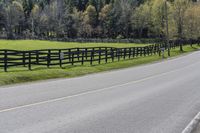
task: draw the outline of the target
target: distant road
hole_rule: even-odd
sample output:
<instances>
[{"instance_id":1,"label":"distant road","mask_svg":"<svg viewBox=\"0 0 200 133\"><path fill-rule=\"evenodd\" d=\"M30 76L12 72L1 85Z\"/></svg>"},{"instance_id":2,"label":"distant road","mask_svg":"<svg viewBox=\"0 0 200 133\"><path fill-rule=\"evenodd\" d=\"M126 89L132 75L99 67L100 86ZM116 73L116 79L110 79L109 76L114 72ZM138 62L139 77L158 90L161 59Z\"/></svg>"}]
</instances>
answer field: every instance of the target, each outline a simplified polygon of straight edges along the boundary
<instances>
[{"instance_id":1,"label":"distant road","mask_svg":"<svg viewBox=\"0 0 200 133\"><path fill-rule=\"evenodd\" d=\"M180 133L200 110L200 52L196 52L191 54L177 58L157 63L131 68L109 72L101 73L77 78L46 81L37 83L33 83L8 87L0 87L0 133Z\"/></svg>"}]
</instances>

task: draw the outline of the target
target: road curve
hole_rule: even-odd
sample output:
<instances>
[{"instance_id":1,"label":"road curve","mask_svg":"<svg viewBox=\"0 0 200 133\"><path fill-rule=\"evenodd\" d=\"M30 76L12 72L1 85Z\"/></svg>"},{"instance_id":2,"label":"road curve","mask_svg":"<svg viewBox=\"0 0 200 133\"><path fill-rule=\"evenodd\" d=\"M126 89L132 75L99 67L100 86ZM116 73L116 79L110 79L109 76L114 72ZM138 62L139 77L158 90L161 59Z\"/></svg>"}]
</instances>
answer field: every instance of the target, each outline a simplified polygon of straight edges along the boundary
<instances>
[{"instance_id":1,"label":"road curve","mask_svg":"<svg viewBox=\"0 0 200 133\"><path fill-rule=\"evenodd\" d=\"M180 133L200 110L200 52L196 52L177 58L156 63L132 68L90 75L77 78L52 80L42 82L32 83L14 86L0 87L0 133Z\"/></svg>"}]
</instances>

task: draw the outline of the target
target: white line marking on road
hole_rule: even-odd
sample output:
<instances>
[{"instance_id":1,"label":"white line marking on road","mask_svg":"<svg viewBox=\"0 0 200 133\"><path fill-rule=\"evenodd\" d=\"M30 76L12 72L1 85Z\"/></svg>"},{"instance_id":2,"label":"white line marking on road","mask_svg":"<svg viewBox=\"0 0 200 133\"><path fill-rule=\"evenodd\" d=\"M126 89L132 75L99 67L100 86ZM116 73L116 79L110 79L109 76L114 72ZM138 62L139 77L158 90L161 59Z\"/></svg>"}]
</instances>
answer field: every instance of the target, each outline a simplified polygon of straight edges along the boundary
<instances>
[{"instance_id":1,"label":"white line marking on road","mask_svg":"<svg viewBox=\"0 0 200 133\"><path fill-rule=\"evenodd\" d=\"M189 124L182 132L183 133L192 133L197 126L200 122L200 111Z\"/></svg>"},{"instance_id":2,"label":"white line marking on road","mask_svg":"<svg viewBox=\"0 0 200 133\"><path fill-rule=\"evenodd\" d=\"M167 75L167 74L179 71L190 66L192 66L199 63L198 61L197 63L196 63L183 67L182 68L171 71L170 71L163 73L152 76L149 76L149 77L134 81L132 81L122 84L112 86L96 90L86 92L73 95L59 98L48 100L40 102L24 105L22 105L20 106L7 109L0 110L0 113L8 112L11 111L24 108L40 105L48 103L50 103L58 101L65 100L67 99L76 97L85 95L90 94L91 94L104 91L107 90L109 90L113 88L120 87L132 84L134 84L145 81L151 79L165 75Z\"/></svg>"}]
</instances>

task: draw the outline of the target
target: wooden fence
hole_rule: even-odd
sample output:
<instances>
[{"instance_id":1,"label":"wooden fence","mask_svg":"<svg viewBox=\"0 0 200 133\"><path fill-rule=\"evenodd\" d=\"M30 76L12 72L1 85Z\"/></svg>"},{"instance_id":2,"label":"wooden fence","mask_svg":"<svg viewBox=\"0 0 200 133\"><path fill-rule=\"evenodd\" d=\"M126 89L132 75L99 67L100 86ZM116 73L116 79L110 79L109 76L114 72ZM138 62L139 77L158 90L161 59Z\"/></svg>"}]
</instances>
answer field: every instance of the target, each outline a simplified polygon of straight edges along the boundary
<instances>
[{"instance_id":1,"label":"wooden fence","mask_svg":"<svg viewBox=\"0 0 200 133\"><path fill-rule=\"evenodd\" d=\"M105 63L122 60L129 59L141 56L146 56L155 54L159 53L159 45L149 45L151 46L139 47L118 48L110 47L99 47L81 48L59 49L36 50L32 51L28 51L4 50L0 50L0 68L4 69L6 73L9 67L23 66L26 67L30 70L31 70L32 66L37 65L50 67L51 66L58 66L62 67L65 65L73 65L77 64L84 65L85 63L89 63L90 65L97 64Z\"/></svg>"},{"instance_id":2,"label":"wooden fence","mask_svg":"<svg viewBox=\"0 0 200 133\"><path fill-rule=\"evenodd\" d=\"M10 50L4 49L6 50L0 50L0 69L3 69L6 73L8 70L8 68L13 67L21 66L26 67L30 70L31 70L33 66L44 66L48 67L53 66L58 66L63 67L66 65L78 65L76 64L84 65L85 63L89 63L90 65L97 64L112 62L117 61L134 58L143 56L147 56L155 54L160 54L160 48L165 47L163 48L167 48L167 46L163 44L154 44L156 45L152 45L141 47L130 47L124 48L104 47L100 47L80 48L58 49L35 50L29 51L22 51ZM180 46L180 44L172 42L170 44L170 48L174 48L178 46Z\"/></svg>"}]
</instances>

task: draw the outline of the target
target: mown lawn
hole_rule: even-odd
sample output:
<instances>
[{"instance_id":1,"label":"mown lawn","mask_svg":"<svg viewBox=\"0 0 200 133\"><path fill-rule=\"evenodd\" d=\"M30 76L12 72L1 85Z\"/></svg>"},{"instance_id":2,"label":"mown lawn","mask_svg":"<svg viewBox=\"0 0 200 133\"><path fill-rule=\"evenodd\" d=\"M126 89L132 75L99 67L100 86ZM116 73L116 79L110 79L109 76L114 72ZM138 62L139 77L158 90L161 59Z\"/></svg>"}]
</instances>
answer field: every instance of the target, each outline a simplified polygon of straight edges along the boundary
<instances>
[{"instance_id":1,"label":"mown lawn","mask_svg":"<svg viewBox=\"0 0 200 133\"><path fill-rule=\"evenodd\" d=\"M9 68L8 71L10 72L3 72L3 70L0 70L0 86L5 85L17 83L27 82L34 81L49 79L58 78L68 78L80 76L88 74L117 69L131 67L138 65L150 63L161 60L163 59L157 55L151 55L153 56L144 57L140 57L129 60L126 60L118 62L116 61L112 63L97 65L90 66L89 64L86 64L82 66L80 65L71 66L67 66L62 69L58 67L53 67L49 68L43 67L34 67L32 71L28 71L26 67L25 68L21 67L17 68ZM43 48L47 48L47 46L51 48L58 48L56 45L58 43L58 45L63 45L59 47L59 48L64 47L66 44L69 48L69 43L51 42L50 43L44 42L45 47L36 43L39 41L24 41L24 43L19 44L19 49L17 46L17 41L12 41L13 44L8 44L8 47L4 46L5 49L6 48L10 48L17 49L23 50L28 49L37 49L37 46L34 44L38 45L38 47ZM195 44L193 48L189 46L184 46L184 52L180 52L178 48L174 49L170 52L172 57L177 56L183 53L186 53L194 51L199 49L200 47L196 45ZM138 46L134 44L115 44L113 43L109 45L118 47L122 47L123 45L128 46L126 45L131 45ZM106 44L100 43L102 44L89 43L88 46L97 45L103 46L103 45L107 46ZM33 43L34 46L28 46L31 44L25 43L25 42L29 42ZM88 43L83 43L85 44L79 44L79 45L80 46L84 45L86 48L87 44ZM71 43L72 44L78 45L78 44L74 43ZM49 45L52 43L53 47ZM3 46L0 45L1 49ZM1 45L2 41L0 41ZM2 44L5 45L7 44ZM23 45L24 47L21 46Z\"/></svg>"},{"instance_id":2,"label":"mown lawn","mask_svg":"<svg viewBox=\"0 0 200 133\"><path fill-rule=\"evenodd\" d=\"M21 50L31 50L48 49L57 49L68 48L85 47L128 47L145 46L149 44L144 44L126 43L88 43L70 42L63 42L49 41L31 40L20 40L16 41L8 40L0 40L0 49L4 49Z\"/></svg>"}]
</instances>

